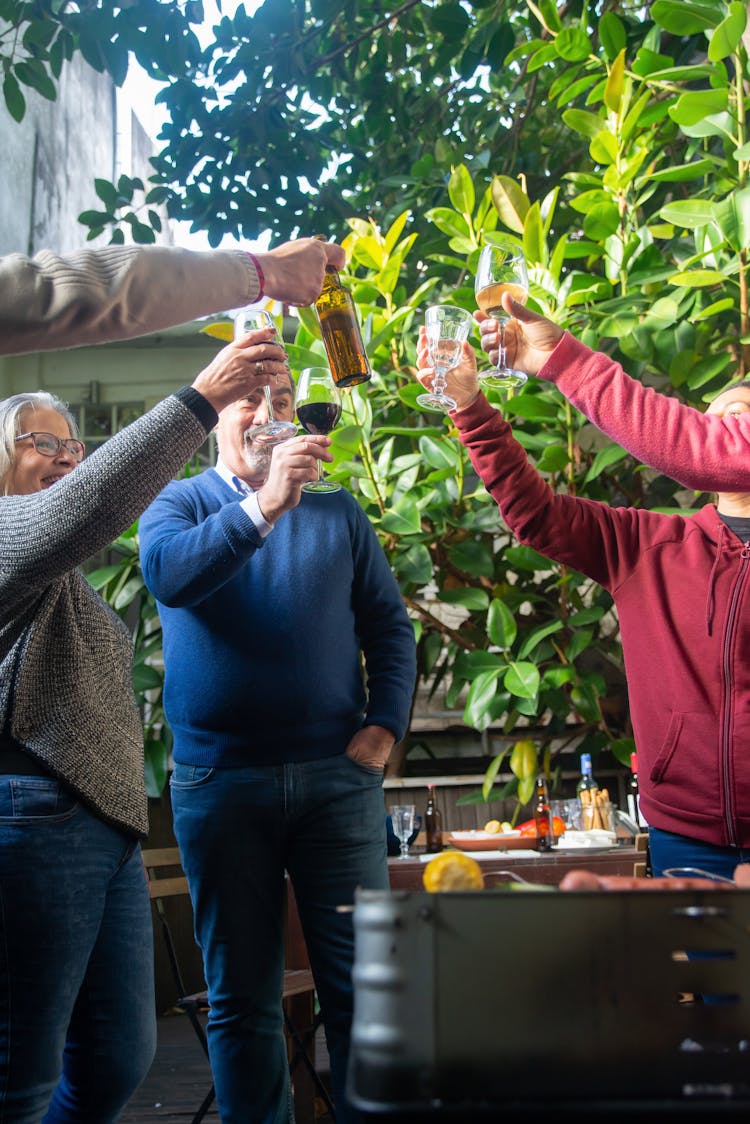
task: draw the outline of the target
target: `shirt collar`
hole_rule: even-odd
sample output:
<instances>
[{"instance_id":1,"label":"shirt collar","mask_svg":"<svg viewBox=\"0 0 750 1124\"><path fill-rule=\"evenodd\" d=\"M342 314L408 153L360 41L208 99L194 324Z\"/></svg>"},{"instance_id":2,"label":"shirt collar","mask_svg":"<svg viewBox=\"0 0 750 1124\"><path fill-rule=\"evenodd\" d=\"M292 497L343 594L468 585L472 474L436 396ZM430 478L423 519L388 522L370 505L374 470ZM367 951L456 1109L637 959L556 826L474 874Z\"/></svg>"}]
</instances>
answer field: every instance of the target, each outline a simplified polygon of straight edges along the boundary
<instances>
[{"instance_id":1,"label":"shirt collar","mask_svg":"<svg viewBox=\"0 0 750 1124\"><path fill-rule=\"evenodd\" d=\"M254 489L242 479L234 474L222 460L218 455L215 470L225 482L242 496L254 495Z\"/></svg>"}]
</instances>

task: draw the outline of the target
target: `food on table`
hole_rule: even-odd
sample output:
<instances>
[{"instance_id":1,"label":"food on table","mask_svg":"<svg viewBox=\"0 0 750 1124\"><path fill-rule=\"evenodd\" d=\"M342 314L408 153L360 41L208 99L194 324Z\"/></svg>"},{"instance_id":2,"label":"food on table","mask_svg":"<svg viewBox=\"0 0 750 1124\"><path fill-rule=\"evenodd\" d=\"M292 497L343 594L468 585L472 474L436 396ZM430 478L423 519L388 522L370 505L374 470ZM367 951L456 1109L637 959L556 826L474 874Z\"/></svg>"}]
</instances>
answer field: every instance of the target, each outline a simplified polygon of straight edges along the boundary
<instances>
[{"instance_id":1,"label":"food on table","mask_svg":"<svg viewBox=\"0 0 750 1124\"><path fill-rule=\"evenodd\" d=\"M612 819L610 799L608 789L582 789L579 794L582 811L582 821L584 830L614 830Z\"/></svg>"},{"instance_id":2,"label":"food on table","mask_svg":"<svg viewBox=\"0 0 750 1124\"><path fill-rule=\"evenodd\" d=\"M536 824L533 818L517 826L515 830L525 837L536 837ZM553 816L553 823L554 833L556 837L565 833L565 823L559 816Z\"/></svg>"},{"instance_id":3,"label":"food on table","mask_svg":"<svg viewBox=\"0 0 750 1124\"><path fill-rule=\"evenodd\" d=\"M502 832L502 824L496 819L490 819L484 826L484 832L492 834L496 834Z\"/></svg>"},{"instance_id":4,"label":"food on table","mask_svg":"<svg viewBox=\"0 0 750 1124\"><path fill-rule=\"evenodd\" d=\"M472 890L482 890L484 885L484 879L480 865L477 861L463 852L449 849L442 852L428 862L423 873L423 885L428 892L438 892Z\"/></svg>"}]
</instances>

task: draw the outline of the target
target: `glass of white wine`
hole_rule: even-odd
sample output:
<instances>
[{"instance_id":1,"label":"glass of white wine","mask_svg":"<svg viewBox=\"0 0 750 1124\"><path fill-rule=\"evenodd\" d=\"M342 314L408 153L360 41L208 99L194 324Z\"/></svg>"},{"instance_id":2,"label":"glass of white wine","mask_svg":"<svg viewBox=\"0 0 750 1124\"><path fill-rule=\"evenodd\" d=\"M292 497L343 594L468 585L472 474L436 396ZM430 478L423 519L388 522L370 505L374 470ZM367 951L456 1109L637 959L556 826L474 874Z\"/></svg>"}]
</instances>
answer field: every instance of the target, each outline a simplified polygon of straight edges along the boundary
<instances>
[{"instance_id":1,"label":"glass of white wine","mask_svg":"<svg viewBox=\"0 0 750 1124\"><path fill-rule=\"evenodd\" d=\"M291 421L276 419L273 411L271 388L266 383L263 388L266 405L267 423L254 427L253 438L258 444L269 445L279 444L296 435L298 427ZM234 318L234 340L240 339L246 332L264 329L273 329L274 335L270 342L281 344L277 327L272 315L266 310L247 308L237 313Z\"/></svg>"},{"instance_id":2,"label":"glass of white wine","mask_svg":"<svg viewBox=\"0 0 750 1124\"><path fill-rule=\"evenodd\" d=\"M507 292L518 302L525 305L528 299L529 287L527 268L523 254L516 244L510 241L500 241L484 246L481 252L475 278L475 296L479 308L498 321L499 329L497 366L478 372L478 378L483 385L504 389L521 387L527 380L527 375L523 372L508 366L505 343L505 325L509 318L501 302L502 295Z\"/></svg>"}]
</instances>

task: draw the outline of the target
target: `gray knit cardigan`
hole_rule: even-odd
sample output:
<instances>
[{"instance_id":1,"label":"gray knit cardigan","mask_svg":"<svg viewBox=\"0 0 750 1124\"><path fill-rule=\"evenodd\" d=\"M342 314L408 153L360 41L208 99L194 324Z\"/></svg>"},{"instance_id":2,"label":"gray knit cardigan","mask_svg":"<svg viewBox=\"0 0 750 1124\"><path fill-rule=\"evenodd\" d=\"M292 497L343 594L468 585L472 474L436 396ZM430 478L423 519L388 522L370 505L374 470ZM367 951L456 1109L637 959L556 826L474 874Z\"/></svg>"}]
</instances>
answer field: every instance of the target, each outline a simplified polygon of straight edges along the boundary
<instances>
[{"instance_id":1,"label":"gray knit cardigan","mask_svg":"<svg viewBox=\"0 0 750 1124\"><path fill-rule=\"evenodd\" d=\"M206 428L180 397L171 396L115 436L51 488L33 494L0 497L0 730L15 739L80 796L100 817L140 837L148 831L141 723L131 685L132 641L126 626L95 592L77 566L128 528L157 494L175 476L205 440Z\"/></svg>"}]
</instances>

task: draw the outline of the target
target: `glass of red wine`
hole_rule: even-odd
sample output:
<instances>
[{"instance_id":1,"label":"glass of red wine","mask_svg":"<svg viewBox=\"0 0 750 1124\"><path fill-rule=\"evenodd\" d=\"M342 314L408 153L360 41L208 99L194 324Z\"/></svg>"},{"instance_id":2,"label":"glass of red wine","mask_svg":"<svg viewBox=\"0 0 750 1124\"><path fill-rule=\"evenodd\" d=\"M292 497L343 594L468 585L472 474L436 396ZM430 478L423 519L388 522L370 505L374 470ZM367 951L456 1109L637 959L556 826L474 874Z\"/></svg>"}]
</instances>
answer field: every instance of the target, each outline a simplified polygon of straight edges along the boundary
<instances>
[{"instance_id":1,"label":"glass of red wine","mask_svg":"<svg viewBox=\"0 0 750 1124\"><path fill-rule=\"evenodd\" d=\"M341 415L341 395L333 380L330 370L326 367L311 367L302 369L297 387L296 402L296 410L299 423L306 432L316 435L328 434L337 424ZM303 491L319 493L331 493L341 489L341 485L327 479L323 472L322 462L318 461L318 480L301 485Z\"/></svg>"}]
</instances>

